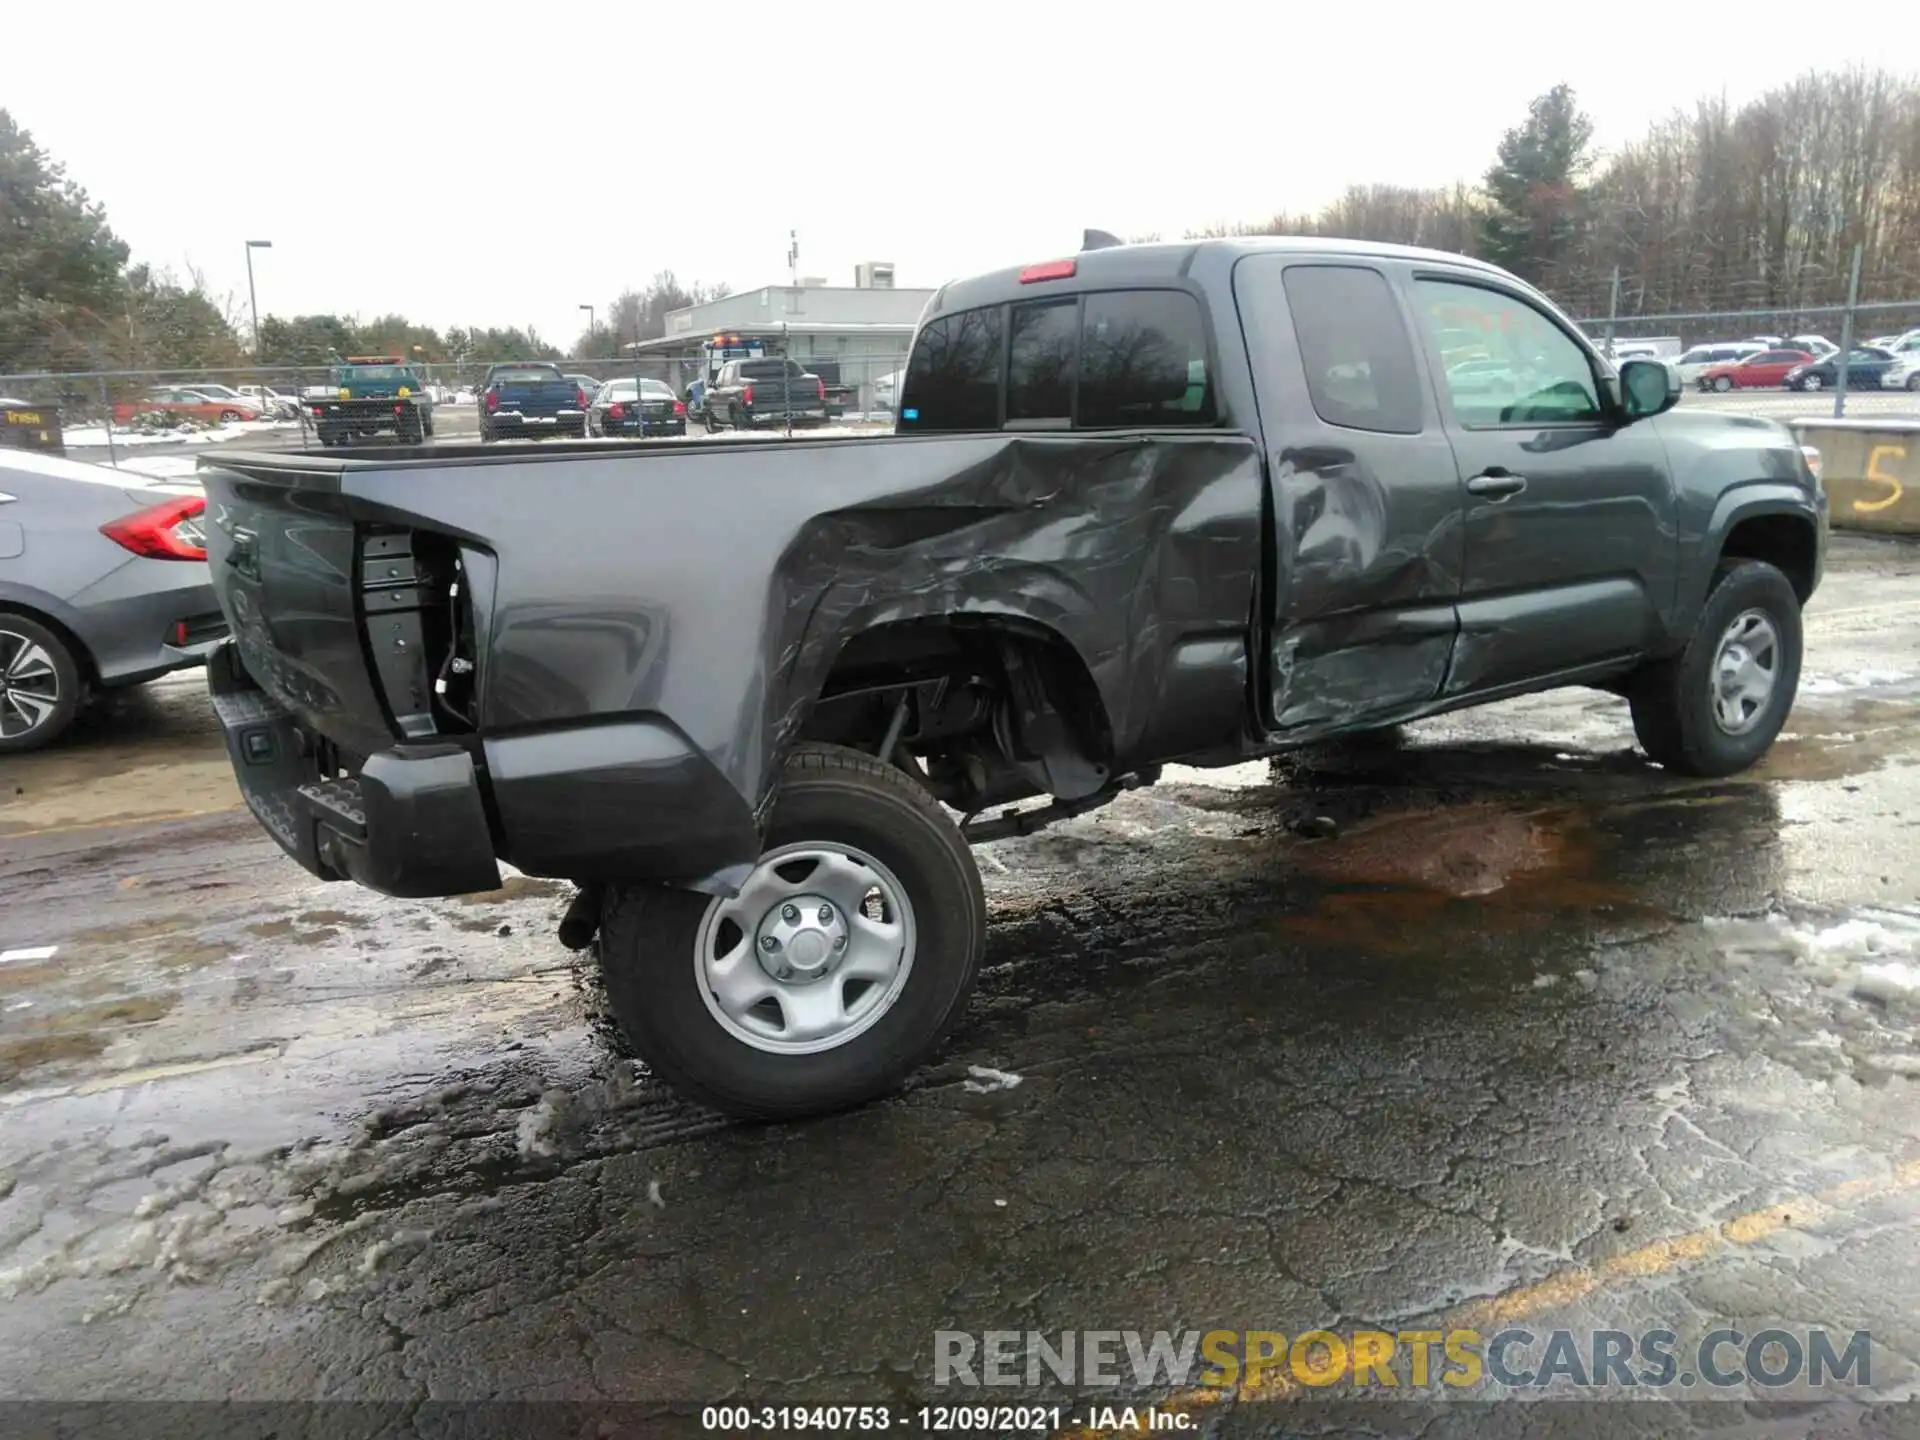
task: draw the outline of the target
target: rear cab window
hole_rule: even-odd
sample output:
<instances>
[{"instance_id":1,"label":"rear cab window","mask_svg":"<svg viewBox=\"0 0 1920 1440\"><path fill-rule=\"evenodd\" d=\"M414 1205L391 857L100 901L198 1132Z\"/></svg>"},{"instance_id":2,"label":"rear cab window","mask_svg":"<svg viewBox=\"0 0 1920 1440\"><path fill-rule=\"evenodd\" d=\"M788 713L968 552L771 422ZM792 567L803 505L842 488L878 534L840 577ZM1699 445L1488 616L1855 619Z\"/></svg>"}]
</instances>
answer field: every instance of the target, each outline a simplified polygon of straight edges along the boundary
<instances>
[{"instance_id":1,"label":"rear cab window","mask_svg":"<svg viewBox=\"0 0 1920 1440\"><path fill-rule=\"evenodd\" d=\"M493 384L536 384L563 381L564 377L555 367L526 366L502 368L493 374Z\"/></svg>"},{"instance_id":2,"label":"rear cab window","mask_svg":"<svg viewBox=\"0 0 1920 1440\"><path fill-rule=\"evenodd\" d=\"M1032 298L938 317L921 327L903 382L899 412L902 431L936 432L1039 429L1151 428L1213 424L1217 417L1205 327L1197 299L1183 290L1121 289Z\"/></svg>"}]
</instances>

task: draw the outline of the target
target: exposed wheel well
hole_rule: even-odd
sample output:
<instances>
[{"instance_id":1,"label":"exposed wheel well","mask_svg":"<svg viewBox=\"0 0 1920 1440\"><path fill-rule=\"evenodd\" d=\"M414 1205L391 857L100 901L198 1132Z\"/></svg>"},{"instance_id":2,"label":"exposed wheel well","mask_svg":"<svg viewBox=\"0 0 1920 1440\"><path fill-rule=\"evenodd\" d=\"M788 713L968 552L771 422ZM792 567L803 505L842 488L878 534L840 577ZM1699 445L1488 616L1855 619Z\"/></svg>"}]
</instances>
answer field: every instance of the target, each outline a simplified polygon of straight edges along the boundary
<instances>
[{"instance_id":1,"label":"exposed wheel well","mask_svg":"<svg viewBox=\"0 0 1920 1440\"><path fill-rule=\"evenodd\" d=\"M1729 533L1721 548L1721 559L1736 558L1759 560L1772 565L1787 577L1800 601L1804 604L1813 592L1817 540L1813 523L1794 515L1774 514L1753 517L1739 522Z\"/></svg>"},{"instance_id":2,"label":"exposed wheel well","mask_svg":"<svg viewBox=\"0 0 1920 1440\"><path fill-rule=\"evenodd\" d=\"M65 643L77 666L86 689L97 691L102 687L97 664L88 647L69 627L50 614L31 605L16 601L0 599L0 615L11 613L26 617L50 630Z\"/></svg>"},{"instance_id":3,"label":"exposed wheel well","mask_svg":"<svg viewBox=\"0 0 1920 1440\"><path fill-rule=\"evenodd\" d=\"M1104 704L1087 666L1069 642L1047 626L1010 617L960 615L886 624L855 634L844 644L798 740L828 742L880 753L892 734L896 746L889 759L910 769L942 800L967 813L1038 794L1077 799L1105 788L1111 779L1112 735Z\"/></svg>"}]
</instances>

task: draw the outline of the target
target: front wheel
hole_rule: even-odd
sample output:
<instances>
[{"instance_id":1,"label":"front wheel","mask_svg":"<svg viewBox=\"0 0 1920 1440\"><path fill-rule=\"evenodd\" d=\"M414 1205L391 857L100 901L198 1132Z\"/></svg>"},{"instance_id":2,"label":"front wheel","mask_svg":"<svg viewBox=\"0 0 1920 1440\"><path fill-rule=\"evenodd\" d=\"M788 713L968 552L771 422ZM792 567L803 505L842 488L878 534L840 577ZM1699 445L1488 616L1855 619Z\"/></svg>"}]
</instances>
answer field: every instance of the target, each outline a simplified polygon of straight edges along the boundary
<instances>
[{"instance_id":1,"label":"front wheel","mask_svg":"<svg viewBox=\"0 0 1920 1440\"><path fill-rule=\"evenodd\" d=\"M889 1093L931 1055L963 1012L980 965L987 916L979 876L966 840L939 805L905 772L858 751L808 745L788 763L767 833L767 849L736 895L725 899L649 884L609 887L598 932L600 967L613 1011L628 1041L660 1078L697 1100L739 1116L782 1120L839 1110Z\"/></svg>"},{"instance_id":2,"label":"front wheel","mask_svg":"<svg viewBox=\"0 0 1920 1440\"><path fill-rule=\"evenodd\" d=\"M1820 391L1823 387L1823 378L1816 375L1809 375L1800 381L1800 388L1805 391Z\"/></svg>"},{"instance_id":3,"label":"front wheel","mask_svg":"<svg viewBox=\"0 0 1920 1440\"><path fill-rule=\"evenodd\" d=\"M1905 383L1905 389L1910 392L1920 392L1920 371L1908 377Z\"/></svg>"},{"instance_id":4,"label":"front wheel","mask_svg":"<svg viewBox=\"0 0 1920 1440\"><path fill-rule=\"evenodd\" d=\"M1705 777L1727 776L1752 766L1767 752L1783 725L1796 695L1803 651L1800 601L1787 577L1772 564L1743 559L1722 564L1686 648L1675 657L1649 666L1633 678L1628 693L1636 736L1649 757L1676 773Z\"/></svg>"}]
</instances>

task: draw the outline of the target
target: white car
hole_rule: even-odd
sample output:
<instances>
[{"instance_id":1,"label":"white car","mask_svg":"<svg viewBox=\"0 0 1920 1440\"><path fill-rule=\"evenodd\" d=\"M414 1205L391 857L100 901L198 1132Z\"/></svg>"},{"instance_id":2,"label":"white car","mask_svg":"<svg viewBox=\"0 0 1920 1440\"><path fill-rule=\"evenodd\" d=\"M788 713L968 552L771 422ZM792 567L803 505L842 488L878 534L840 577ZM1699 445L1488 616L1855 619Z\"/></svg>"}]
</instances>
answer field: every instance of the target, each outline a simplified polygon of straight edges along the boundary
<instances>
[{"instance_id":1,"label":"white car","mask_svg":"<svg viewBox=\"0 0 1920 1440\"><path fill-rule=\"evenodd\" d=\"M878 408L891 411L897 407L898 396L904 376L904 370L889 373L878 378L873 384L874 403Z\"/></svg>"},{"instance_id":2,"label":"white car","mask_svg":"<svg viewBox=\"0 0 1920 1440\"><path fill-rule=\"evenodd\" d=\"M1801 349L1813 354L1817 361L1838 352L1838 345L1819 334L1802 334L1789 337L1784 347Z\"/></svg>"},{"instance_id":3,"label":"white car","mask_svg":"<svg viewBox=\"0 0 1920 1440\"><path fill-rule=\"evenodd\" d=\"M1880 384L1883 390L1904 390L1910 392L1920 392L1920 346L1913 350L1901 353L1893 366L1882 373Z\"/></svg>"},{"instance_id":4,"label":"white car","mask_svg":"<svg viewBox=\"0 0 1920 1440\"><path fill-rule=\"evenodd\" d=\"M1673 362L1685 387L1692 388L1710 367L1733 363L1751 355L1761 353L1766 347L1752 341L1720 342L1697 345L1675 358Z\"/></svg>"},{"instance_id":5,"label":"white car","mask_svg":"<svg viewBox=\"0 0 1920 1440\"><path fill-rule=\"evenodd\" d=\"M234 388L239 396L251 401L265 412L275 418L286 419L298 418L299 408L296 398L279 392L272 387L258 384L244 384Z\"/></svg>"}]
</instances>

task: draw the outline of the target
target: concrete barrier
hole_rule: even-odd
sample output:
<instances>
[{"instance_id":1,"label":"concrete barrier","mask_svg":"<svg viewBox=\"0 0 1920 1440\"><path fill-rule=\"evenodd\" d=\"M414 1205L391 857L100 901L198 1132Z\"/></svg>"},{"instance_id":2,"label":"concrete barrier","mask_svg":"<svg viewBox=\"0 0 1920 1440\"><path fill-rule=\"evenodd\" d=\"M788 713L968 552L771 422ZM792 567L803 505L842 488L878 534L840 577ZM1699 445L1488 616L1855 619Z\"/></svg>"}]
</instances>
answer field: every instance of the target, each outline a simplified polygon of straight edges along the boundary
<instances>
[{"instance_id":1,"label":"concrete barrier","mask_svg":"<svg viewBox=\"0 0 1920 1440\"><path fill-rule=\"evenodd\" d=\"M1801 441L1821 451L1824 484L1830 498L1832 526L1836 529L1920 536L1920 420L1860 419L1799 419L1788 422Z\"/></svg>"}]
</instances>

